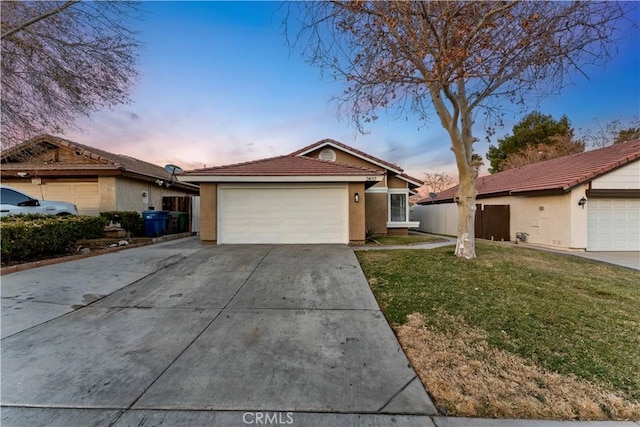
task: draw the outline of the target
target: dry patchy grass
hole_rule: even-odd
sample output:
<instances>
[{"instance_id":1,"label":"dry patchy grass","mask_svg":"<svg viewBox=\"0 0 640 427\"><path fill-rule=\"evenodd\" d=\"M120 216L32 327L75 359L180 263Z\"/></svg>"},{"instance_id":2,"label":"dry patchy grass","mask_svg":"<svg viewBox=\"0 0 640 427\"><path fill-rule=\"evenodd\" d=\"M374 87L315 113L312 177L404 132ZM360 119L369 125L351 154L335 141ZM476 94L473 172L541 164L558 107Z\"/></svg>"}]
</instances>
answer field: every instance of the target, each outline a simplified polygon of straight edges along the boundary
<instances>
[{"instance_id":1,"label":"dry patchy grass","mask_svg":"<svg viewBox=\"0 0 640 427\"><path fill-rule=\"evenodd\" d=\"M379 304L389 322L395 327L406 350L438 403L457 415L506 417L623 419L629 417L640 419L640 286L640 272L567 256L516 247L483 243L477 245L479 258L471 262L454 257L450 247L431 250L359 251L357 256ZM418 312L427 327L417 329L414 324L405 325ZM409 332L420 335L420 339L410 340Z\"/></svg>"},{"instance_id":2,"label":"dry patchy grass","mask_svg":"<svg viewBox=\"0 0 640 427\"><path fill-rule=\"evenodd\" d=\"M640 403L628 401L621 396L570 374L563 375L546 370L541 366L506 351L493 348L488 344L486 333L480 329L469 326L463 320L441 311L433 314L449 325L446 333L426 325L425 317L419 313L409 314L407 324L395 326L395 331L413 366L434 399L437 406L446 410L449 415L481 417L514 418L601 420L612 419L640 419Z\"/></svg>"}]
</instances>

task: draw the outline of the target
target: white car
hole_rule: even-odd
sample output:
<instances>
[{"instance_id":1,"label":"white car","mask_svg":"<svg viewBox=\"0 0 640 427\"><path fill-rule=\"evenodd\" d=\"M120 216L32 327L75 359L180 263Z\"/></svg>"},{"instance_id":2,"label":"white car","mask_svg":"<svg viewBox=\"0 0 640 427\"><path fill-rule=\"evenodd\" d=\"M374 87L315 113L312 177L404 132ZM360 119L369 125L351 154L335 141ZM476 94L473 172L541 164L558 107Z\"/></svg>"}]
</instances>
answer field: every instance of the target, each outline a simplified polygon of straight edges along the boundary
<instances>
[{"instance_id":1,"label":"white car","mask_svg":"<svg viewBox=\"0 0 640 427\"><path fill-rule=\"evenodd\" d=\"M0 216L27 214L58 215L78 215L77 206L71 203L60 201L53 201L39 200L8 186L0 185Z\"/></svg>"}]
</instances>

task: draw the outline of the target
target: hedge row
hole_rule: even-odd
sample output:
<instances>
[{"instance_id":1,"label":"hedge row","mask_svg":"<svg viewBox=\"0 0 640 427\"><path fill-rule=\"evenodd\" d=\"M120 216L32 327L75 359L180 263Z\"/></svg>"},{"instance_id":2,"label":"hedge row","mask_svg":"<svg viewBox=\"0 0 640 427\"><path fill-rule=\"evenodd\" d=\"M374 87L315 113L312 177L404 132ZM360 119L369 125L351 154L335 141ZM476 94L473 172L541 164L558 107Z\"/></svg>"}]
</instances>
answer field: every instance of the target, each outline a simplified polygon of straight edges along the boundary
<instances>
[{"instance_id":1,"label":"hedge row","mask_svg":"<svg viewBox=\"0 0 640 427\"><path fill-rule=\"evenodd\" d=\"M100 216L106 219L107 223L111 221L115 223L119 223L123 229L129 232L134 236L140 237L144 236L145 230L144 220L139 212L131 211L109 211L107 212L101 212Z\"/></svg>"},{"instance_id":2,"label":"hedge row","mask_svg":"<svg viewBox=\"0 0 640 427\"><path fill-rule=\"evenodd\" d=\"M0 223L0 243L2 260L19 260L28 259L42 255L66 253L73 249L74 243L81 239L91 239L104 237L104 228L108 221L103 217L77 216L47 216L27 215L25 216L12 216L4 217Z\"/></svg>"}]
</instances>

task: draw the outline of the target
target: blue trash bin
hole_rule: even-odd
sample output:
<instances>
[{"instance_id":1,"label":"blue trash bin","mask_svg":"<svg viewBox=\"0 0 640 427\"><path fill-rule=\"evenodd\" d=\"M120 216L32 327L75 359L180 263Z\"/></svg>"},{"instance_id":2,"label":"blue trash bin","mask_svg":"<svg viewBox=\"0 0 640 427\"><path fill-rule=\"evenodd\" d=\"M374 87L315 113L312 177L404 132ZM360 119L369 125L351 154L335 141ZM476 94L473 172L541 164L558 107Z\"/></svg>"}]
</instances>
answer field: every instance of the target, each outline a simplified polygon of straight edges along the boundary
<instances>
[{"instance_id":1,"label":"blue trash bin","mask_svg":"<svg viewBox=\"0 0 640 427\"><path fill-rule=\"evenodd\" d=\"M143 211L142 214L144 220L145 226L145 237L155 237L160 236L166 234L166 225L167 221L168 211Z\"/></svg>"}]
</instances>

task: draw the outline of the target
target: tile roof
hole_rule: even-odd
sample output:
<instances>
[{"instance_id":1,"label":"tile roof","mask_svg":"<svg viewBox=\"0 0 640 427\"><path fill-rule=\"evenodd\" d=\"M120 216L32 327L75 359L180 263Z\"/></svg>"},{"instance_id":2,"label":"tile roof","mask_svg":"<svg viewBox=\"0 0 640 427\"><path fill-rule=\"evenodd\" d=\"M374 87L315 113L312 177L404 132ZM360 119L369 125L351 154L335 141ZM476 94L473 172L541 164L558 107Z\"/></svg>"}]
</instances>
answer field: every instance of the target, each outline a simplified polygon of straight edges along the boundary
<instances>
[{"instance_id":1,"label":"tile roof","mask_svg":"<svg viewBox=\"0 0 640 427\"><path fill-rule=\"evenodd\" d=\"M384 172L351 165L343 164L305 157L297 157L288 155L235 164L193 170L182 173L183 176L304 176L378 176L384 174Z\"/></svg>"},{"instance_id":2,"label":"tile roof","mask_svg":"<svg viewBox=\"0 0 640 427\"><path fill-rule=\"evenodd\" d=\"M417 186L420 186L424 184L425 183L421 180L404 173L400 173L402 174L398 174L397 176L406 181L412 184L410 181L414 181L413 182L418 184ZM412 187L416 187L416 186L414 183L412 186Z\"/></svg>"},{"instance_id":3,"label":"tile roof","mask_svg":"<svg viewBox=\"0 0 640 427\"><path fill-rule=\"evenodd\" d=\"M20 160L21 154L27 152L31 147L35 147L39 144L47 143L71 149L99 163L93 165L89 164L79 165L66 164L30 165L30 167L40 170L59 170L88 169L104 170L107 169L126 171L154 178L159 178L165 180L170 179L171 175L163 167L147 162L124 155L116 154L58 137L50 135L40 135L8 149L2 151L2 169L8 169L13 168L12 164L6 161L13 158ZM20 168L24 169L24 165Z\"/></svg>"},{"instance_id":4,"label":"tile roof","mask_svg":"<svg viewBox=\"0 0 640 427\"><path fill-rule=\"evenodd\" d=\"M332 145L354 153L361 157L363 157L377 163L379 163L389 168L395 172L402 173L403 169L397 165L380 159L370 155L366 153L332 139L324 139L289 154L292 156L299 156L307 153L326 145Z\"/></svg>"},{"instance_id":5,"label":"tile roof","mask_svg":"<svg viewBox=\"0 0 640 427\"><path fill-rule=\"evenodd\" d=\"M640 140L635 140L577 154L562 157L517 168L477 178L476 185L478 198L503 195L515 195L545 191L554 191L565 192L580 184L587 182L616 168L640 159ZM421 204L447 202L453 198L458 188L457 185L440 193L433 199L427 198L417 202Z\"/></svg>"}]
</instances>

